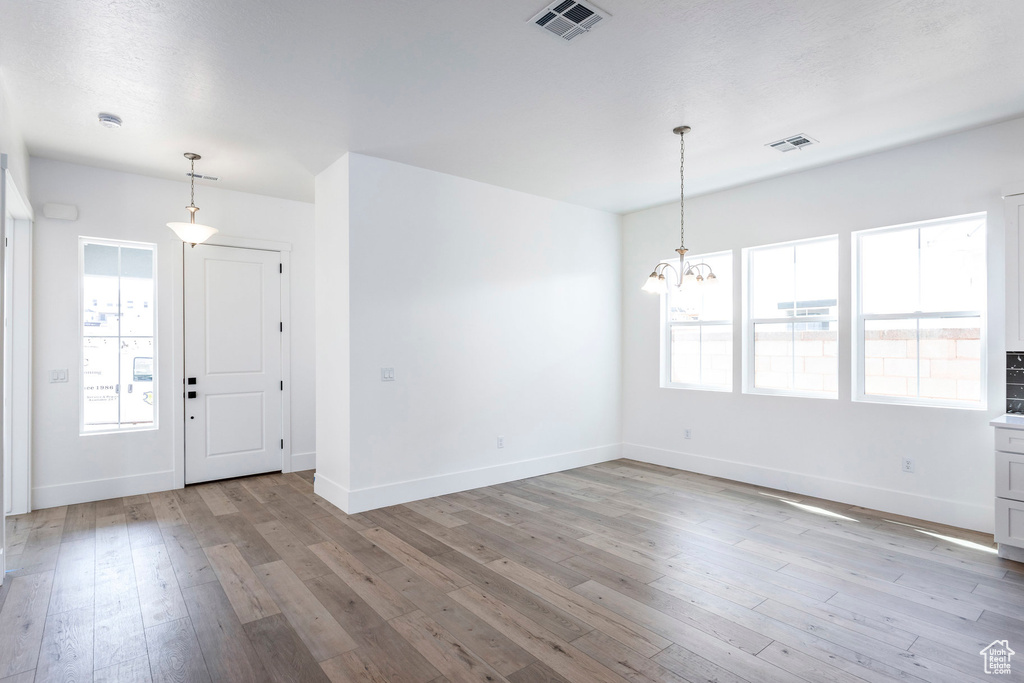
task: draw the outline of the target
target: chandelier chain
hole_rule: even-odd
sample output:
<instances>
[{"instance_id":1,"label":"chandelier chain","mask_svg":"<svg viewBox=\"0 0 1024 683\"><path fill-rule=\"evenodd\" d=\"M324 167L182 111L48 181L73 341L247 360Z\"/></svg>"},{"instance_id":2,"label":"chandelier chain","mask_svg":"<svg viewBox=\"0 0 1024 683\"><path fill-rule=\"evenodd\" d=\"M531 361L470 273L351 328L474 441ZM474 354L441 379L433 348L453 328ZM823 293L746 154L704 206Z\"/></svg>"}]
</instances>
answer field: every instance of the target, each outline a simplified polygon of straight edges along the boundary
<instances>
[{"instance_id":1,"label":"chandelier chain","mask_svg":"<svg viewBox=\"0 0 1024 683\"><path fill-rule=\"evenodd\" d=\"M680 248L685 250L685 242L684 238L685 222L684 195L684 173L685 151L685 132L680 132Z\"/></svg>"},{"instance_id":2,"label":"chandelier chain","mask_svg":"<svg viewBox=\"0 0 1024 683\"><path fill-rule=\"evenodd\" d=\"M191 187L190 206L194 206L194 179L195 181L194 167L195 159L191 159L191 171L190 173Z\"/></svg>"}]
</instances>

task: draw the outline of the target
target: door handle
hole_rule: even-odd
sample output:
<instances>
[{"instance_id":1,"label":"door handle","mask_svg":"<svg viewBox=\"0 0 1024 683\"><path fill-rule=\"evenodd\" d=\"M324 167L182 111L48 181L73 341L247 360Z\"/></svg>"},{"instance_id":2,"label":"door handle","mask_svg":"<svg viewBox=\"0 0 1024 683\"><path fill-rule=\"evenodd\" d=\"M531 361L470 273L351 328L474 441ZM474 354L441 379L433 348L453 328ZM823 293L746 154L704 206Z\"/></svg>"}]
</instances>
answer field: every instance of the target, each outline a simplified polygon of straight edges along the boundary
<instances>
[{"instance_id":1,"label":"door handle","mask_svg":"<svg viewBox=\"0 0 1024 683\"><path fill-rule=\"evenodd\" d=\"M190 391L188 392L187 393L187 398L190 399L194 399L198 396L196 391Z\"/></svg>"}]
</instances>

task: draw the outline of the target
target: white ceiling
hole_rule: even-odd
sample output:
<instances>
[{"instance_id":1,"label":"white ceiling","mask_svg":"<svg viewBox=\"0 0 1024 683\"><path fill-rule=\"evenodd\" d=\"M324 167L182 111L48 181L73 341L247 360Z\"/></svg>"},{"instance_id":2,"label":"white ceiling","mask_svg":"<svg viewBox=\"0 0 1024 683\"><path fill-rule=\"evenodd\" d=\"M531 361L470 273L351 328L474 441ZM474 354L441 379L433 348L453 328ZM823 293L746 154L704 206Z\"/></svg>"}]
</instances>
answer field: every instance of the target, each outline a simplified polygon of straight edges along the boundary
<instances>
[{"instance_id":1,"label":"white ceiling","mask_svg":"<svg viewBox=\"0 0 1024 683\"><path fill-rule=\"evenodd\" d=\"M198 171L223 177L218 186L311 201L314 175L349 150L621 213L669 201L678 194L678 148L672 127L688 123L687 193L702 193L1024 114L1024 3L1017 0L603 0L598 4L614 17L570 44L526 22L545 0L164 0L0 0L0 63L15 115L31 154L183 180L186 150L203 154ZM783 154L762 145L799 132L822 141L818 146ZM120 131L101 128L95 120L99 111L118 113L126 123Z\"/></svg>"}]
</instances>

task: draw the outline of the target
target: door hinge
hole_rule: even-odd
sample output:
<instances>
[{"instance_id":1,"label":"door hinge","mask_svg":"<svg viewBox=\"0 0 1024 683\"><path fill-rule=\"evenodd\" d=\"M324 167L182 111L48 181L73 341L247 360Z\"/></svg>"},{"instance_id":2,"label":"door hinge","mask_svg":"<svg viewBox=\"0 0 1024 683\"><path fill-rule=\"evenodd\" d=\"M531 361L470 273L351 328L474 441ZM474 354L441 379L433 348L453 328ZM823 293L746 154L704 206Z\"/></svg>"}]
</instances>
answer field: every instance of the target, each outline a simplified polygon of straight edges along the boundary
<instances>
[{"instance_id":1,"label":"door hinge","mask_svg":"<svg viewBox=\"0 0 1024 683\"><path fill-rule=\"evenodd\" d=\"M283 322L280 322L279 325L279 331L282 332L283 332Z\"/></svg>"},{"instance_id":2,"label":"door hinge","mask_svg":"<svg viewBox=\"0 0 1024 683\"><path fill-rule=\"evenodd\" d=\"M280 390L283 391L283 381L284 380L280 381Z\"/></svg>"},{"instance_id":3,"label":"door hinge","mask_svg":"<svg viewBox=\"0 0 1024 683\"><path fill-rule=\"evenodd\" d=\"M283 449L284 449L284 439L282 438L280 442L280 448Z\"/></svg>"},{"instance_id":4,"label":"door hinge","mask_svg":"<svg viewBox=\"0 0 1024 683\"><path fill-rule=\"evenodd\" d=\"M283 273L283 264L280 264L279 262L279 273Z\"/></svg>"}]
</instances>

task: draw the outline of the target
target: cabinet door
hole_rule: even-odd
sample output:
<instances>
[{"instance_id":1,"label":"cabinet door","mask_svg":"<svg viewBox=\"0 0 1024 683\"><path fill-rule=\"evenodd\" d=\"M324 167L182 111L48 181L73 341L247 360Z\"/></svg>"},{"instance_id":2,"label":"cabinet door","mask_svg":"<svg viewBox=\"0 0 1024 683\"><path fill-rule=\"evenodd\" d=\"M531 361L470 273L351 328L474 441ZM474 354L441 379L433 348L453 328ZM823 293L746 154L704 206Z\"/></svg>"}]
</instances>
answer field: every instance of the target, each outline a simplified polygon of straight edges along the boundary
<instances>
[{"instance_id":1,"label":"cabinet door","mask_svg":"<svg viewBox=\"0 0 1024 683\"><path fill-rule=\"evenodd\" d=\"M1004 191L1004 211L1006 227L1005 237L1006 241L1006 351L1024 351L1024 233L1024 182Z\"/></svg>"},{"instance_id":2,"label":"cabinet door","mask_svg":"<svg viewBox=\"0 0 1024 683\"><path fill-rule=\"evenodd\" d=\"M996 452L996 495L1000 498L1010 499L1024 502L1024 455L1001 452Z\"/></svg>"},{"instance_id":3,"label":"cabinet door","mask_svg":"<svg viewBox=\"0 0 1024 683\"><path fill-rule=\"evenodd\" d=\"M995 526L995 540L999 543L1024 548L1024 502L1015 501L999 498L995 500L996 515Z\"/></svg>"}]
</instances>

